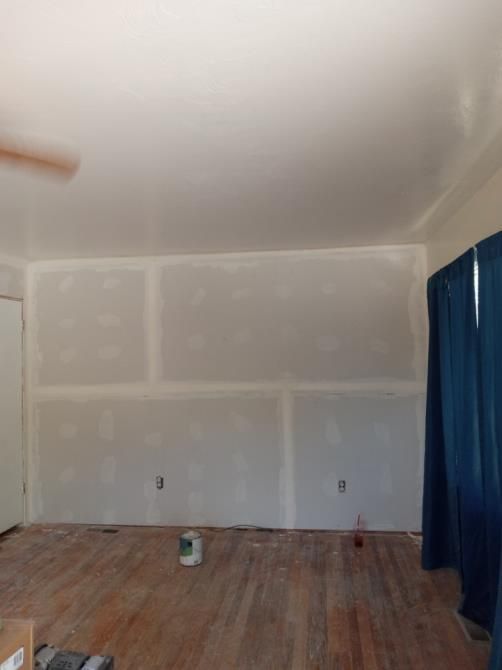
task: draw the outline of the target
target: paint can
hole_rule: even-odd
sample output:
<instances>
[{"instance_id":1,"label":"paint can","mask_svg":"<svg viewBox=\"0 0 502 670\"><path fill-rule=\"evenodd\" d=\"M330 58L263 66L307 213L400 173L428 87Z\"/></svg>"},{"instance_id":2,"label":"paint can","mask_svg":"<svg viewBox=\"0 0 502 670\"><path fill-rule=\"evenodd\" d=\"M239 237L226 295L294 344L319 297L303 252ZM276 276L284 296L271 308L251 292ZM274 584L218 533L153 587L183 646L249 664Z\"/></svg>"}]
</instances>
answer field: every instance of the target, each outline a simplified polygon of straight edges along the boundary
<instances>
[{"instance_id":1,"label":"paint can","mask_svg":"<svg viewBox=\"0 0 502 670\"><path fill-rule=\"evenodd\" d=\"M184 533L180 536L179 547L179 561L181 565L191 567L201 564L203 555L203 546L201 533L197 531L192 530Z\"/></svg>"}]
</instances>

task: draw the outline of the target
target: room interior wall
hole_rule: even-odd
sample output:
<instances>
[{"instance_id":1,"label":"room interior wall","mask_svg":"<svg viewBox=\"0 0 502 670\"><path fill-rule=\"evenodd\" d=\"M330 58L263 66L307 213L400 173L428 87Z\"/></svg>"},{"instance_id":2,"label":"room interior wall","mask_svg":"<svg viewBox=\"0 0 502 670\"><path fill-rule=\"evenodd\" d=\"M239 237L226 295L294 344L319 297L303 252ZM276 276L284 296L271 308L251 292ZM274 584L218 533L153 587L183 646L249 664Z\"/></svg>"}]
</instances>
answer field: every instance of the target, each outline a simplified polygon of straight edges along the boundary
<instances>
[{"instance_id":1,"label":"room interior wall","mask_svg":"<svg viewBox=\"0 0 502 670\"><path fill-rule=\"evenodd\" d=\"M24 294L26 262L21 259L4 256L0 255L0 295L8 297L22 299Z\"/></svg>"},{"instance_id":2,"label":"room interior wall","mask_svg":"<svg viewBox=\"0 0 502 670\"><path fill-rule=\"evenodd\" d=\"M424 288L426 265L423 245L317 251L175 256L156 258L77 260L32 263L28 270L28 343L29 505L32 520L135 524L226 525L241 523L290 528L350 528L359 512L371 529L417 530L420 526L426 338ZM156 476L164 477L164 488L156 488ZM346 481L346 493L339 492L338 481Z\"/></svg>"},{"instance_id":3,"label":"room interior wall","mask_svg":"<svg viewBox=\"0 0 502 670\"><path fill-rule=\"evenodd\" d=\"M502 230L502 223L500 213L502 209L502 167L475 192L473 196L445 222L438 226L430 233L427 243L428 271L430 275L456 258L469 248L488 236Z\"/></svg>"}]
</instances>

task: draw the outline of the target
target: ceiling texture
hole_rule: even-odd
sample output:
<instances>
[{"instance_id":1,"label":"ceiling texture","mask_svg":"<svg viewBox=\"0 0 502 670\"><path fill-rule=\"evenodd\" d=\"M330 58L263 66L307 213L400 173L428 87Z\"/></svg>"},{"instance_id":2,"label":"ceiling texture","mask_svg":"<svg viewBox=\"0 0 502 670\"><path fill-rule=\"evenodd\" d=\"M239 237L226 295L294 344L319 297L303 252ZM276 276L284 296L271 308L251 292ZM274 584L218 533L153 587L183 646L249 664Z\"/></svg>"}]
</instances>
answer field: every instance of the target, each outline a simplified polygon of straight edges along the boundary
<instances>
[{"instance_id":1,"label":"ceiling texture","mask_svg":"<svg viewBox=\"0 0 502 670\"><path fill-rule=\"evenodd\" d=\"M246 250L313 248L423 241L428 220L453 190L475 174L484 152L499 135L502 125L502 3L498 0L170 0L4 0L0 4L0 134L13 141L49 143L79 152L82 164L76 177L67 182L5 164L0 166L0 252L35 259Z\"/></svg>"}]
</instances>

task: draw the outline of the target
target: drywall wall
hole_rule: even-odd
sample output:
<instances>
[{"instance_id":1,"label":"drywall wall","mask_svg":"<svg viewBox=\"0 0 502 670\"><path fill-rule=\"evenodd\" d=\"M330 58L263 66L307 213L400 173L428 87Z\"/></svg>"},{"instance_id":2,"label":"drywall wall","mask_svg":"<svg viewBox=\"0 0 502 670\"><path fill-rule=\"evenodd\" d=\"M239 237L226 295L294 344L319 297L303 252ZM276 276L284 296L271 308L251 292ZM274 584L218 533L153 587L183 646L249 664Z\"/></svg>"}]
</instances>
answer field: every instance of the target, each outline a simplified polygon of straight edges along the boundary
<instances>
[{"instance_id":1,"label":"drywall wall","mask_svg":"<svg viewBox=\"0 0 502 670\"><path fill-rule=\"evenodd\" d=\"M420 526L419 500L425 363L425 253L421 245L320 251L42 262L30 265L28 273L28 393L30 508L34 520L141 524L224 525L247 523L278 527L351 528L355 514L361 512L371 528L416 529ZM338 478L347 481L347 493L337 494ZM164 489L155 488L156 475L164 477Z\"/></svg>"},{"instance_id":2,"label":"drywall wall","mask_svg":"<svg viewBox=\"0 0 502 670\"><path fill-rule=\"evenodd\" d=\"M416 277L407 265L411 259L404 253L394 255L391 261L370 251L340 255L335 263L331 257L293 258L284 263L272 258L237 263L230 261L214 264L209 261L175 264L162 268L161 280L162 318L162 361L165 377L169 379L240 380L255 380L288 378L310 380L386 378L407 379L414 374L414 341L407 305Z\"/></svg>"},{"instance_id":3,"label":"drywall wall","mask_svg":"<svg viewBox=\"0 0 502 670\"><path fill-rule=\"evenodd\" d=\"M501 230L502 226L501 212L502 208L502 169L499 169L458 211L445 222L432 231L427 241L428 273L432 274L481 240Z\"/></svg>"},{"instance_id":4,"label":"drywall wall","mask_svg":"<svg viewBox=\"0 0 502 670\"><path fill-rule=\"evenodd\" d=\"M107 523L122 521L135 524L230 525L238 519L244 522L279 526L284 517L279 500L279 475L282 465L279 444L280 423L277 397L242 397L172 398L160 399L119 399L78 401L52 400L41 402L37 411L42 453L51 452L51 457L41 459L40 479L51 494L40 501L46 518ZM157 490L155 480L156 472L165 477L164 490ZM62 499L68 505L61 509Z\"/></svg>"},{"instance_id":5,"label":"drywall wall","mask_svg":"<svg viewBox=\"0 0 502 670\"><path fill-rule=\"evenodd\" d=\"M371 527L382 529L408 528L415 525L422 498L422 478L420 474L423 455L420 426L423 415L423 399L415 396L391 397L343 397L332 395L301 394L294 397L295 471L295 483L297 522L299 527L323 527L350 528L354 521L354 513L360 512ZM346 493L339 493L338 480L346 480L349 484ZM332 517L336 508L336 519Z\"/></svg>"},{"instance_id":6,"label":"drywall wall","mask_svg":"<svg viewBox=\"0 0 502 670\"><path fill-rule=\"evenodd\" d=\"M0 255L0 296L22 299L24 294L25 270L26 263L20 259L7 257Z\"/></svg>"},{"instance_id":7,"label":"drywall wall","mask_svg":"<svg viewBox=\"0 0 502 670\"><path fill-rule=\"evenodd\" d=\"M43 354L39 368L40 383L45 385L58 384L84 384L141 381L145 376L144 322L143 314L145 301L145 273L135 268L119 272L99 272L83 269L75 272L56 272L44 274L37 293L37 305L39 312L47 317L40 320L38 332L39 348Z\"/></svg>"}]
</instances>

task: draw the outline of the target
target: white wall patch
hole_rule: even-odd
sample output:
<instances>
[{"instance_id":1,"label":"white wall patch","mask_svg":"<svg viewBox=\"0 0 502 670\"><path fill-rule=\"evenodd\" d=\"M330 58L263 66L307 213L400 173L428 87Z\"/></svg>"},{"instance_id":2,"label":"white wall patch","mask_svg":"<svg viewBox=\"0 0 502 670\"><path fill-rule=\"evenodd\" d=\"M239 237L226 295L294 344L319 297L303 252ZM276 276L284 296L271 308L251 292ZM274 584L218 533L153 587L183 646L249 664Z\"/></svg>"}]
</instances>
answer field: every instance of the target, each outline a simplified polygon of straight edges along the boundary
<instances>
[{"instance_id":1,"label":"white wall patch","mask_svg":"<svg viewBox=\"0 0 502 670\"><path fill-rule=\"evenodd\" d=\"M390 449L392 448L392 441L389 426L385 424L381 423L374 423L374 429L375 435L381 443Z\"/></svg>"},{"instance_id":2,"label":"white wall patch","mask_svg":"<svg viewBox=\"0 0 502 670\"><path fill-rule=\"evenodd\" d=\"M162 446L163 440L162 434L159 432L155 432L146 435L144 439L144 443L148 446L156 448L160 448Z\"/></svg>"},{"instance_id":3,"label":"white wall patch","mask_svg":"<svg viewBox=\"0 0 502 670\"><path fill-rule=\"evenodd\" d=\"M274 295L278 298L283 300L287 299L291 297L293 292L291 287L287 285L278 285L274 287Z\"/></svg>"},{"instance_id":4,"label":"white wall patch","mask_svg":"<svg viewBox=\"0 0 502 670\"><path fill-rule=\"evenodd\" d=\"M240 344L245 344L250 343L253 339L253 334L250 328L245 328L236 332L234 337L236 342Z\"/></svg>"},{"instance_id":5,"label":"white wall patch","mask_svg":"<svg viewBox=\"0 0 502 670\"><path fill-rule=\"evenodd\" d=\"M202 481L204 478L204 471L205 467L203 463L190 462L188 470L188 477L189 481L194 482Z\"/></svg>"},{"instance_id":6,"label":"white wall patch","mask_svg":"<svg viewBox=\"0 0 502 670\"><path fill-rule=\"evenodd\" d=\"M316 338L317 347L320 351L327 352L333 352L338 350L340 346L340 342L336 335L321 335Z\"/></svg>"},{"instance_id":7,"label":"white wall patch","mask_svg":"<svg viewBox=\"0 0 502 670\"><path fill-rule=\"evenodd\" d=\"M207 294L207 291L203 288L198 288L195 292L191 299L190 304L195 307L201 305L205 298Z\"/></svg>"},{"instance_id":8,"label":"white wall patch","mask_svg":"<svg viewBox=\"0 0 502 670\"><path fill-rule=\"evenodd\" d=\"M231 419L232 423L238 431L243 433L248 432L252 430L252 424L247 417L237 413L231 413Z\"/></svg>"},{"instance_id":9,"label":"white wall patch","mask_svg":"<svg viewBox=\"0 0 502 670\"><path fill-rule=\"evenodd\" d=\"M188 505L189 509L192 514L199 514L203 512L204 508L204 495L202 491L193 491L189 493L188 501Z\"/></svg>"},{"instance_id":10,"label":"white wall patch","mask_svg":"<svg viewBox=\"0 0 502 670\"><path fill-rule=\"evenodd\" d=\"M62 438L67 439L74 439L78 432L78 428L75 424L69 423L62 423L59 429L59 433Z\"/></svg>"},{"instance_id":11,"label":"white wall patch","mask_svg":"<svg viewBox=\"0 0 502 670\"><path fill-rule=\"evenodd\" d=\"M99 422L98 429L99 438L109 441L113 441L115 436L115 425L114 416L111 410L104 410L101 415Z\"/></svg>"},{"instance_id":12,"label":"white wall patch","mask_svg":"<svg viewBox=\"0 0 502 670\"><path fill-rule=\"evenodd\" d=\"M190 336L189 336L187 340L188 348L194 351L199 351L203 350L206 346L206 342L205 337L201 334L195 334Z\"/></svg>"},{"instance_id":13,"label":"white wall patch","mask_svg":"<svg viewBox=\"0 0 502 670\"><path fill-rule=\"evenodd\" d=\"M119 316L115 314L109 314L102 314L97 317L98 322L102 327L107 328L115 328L121 326L121 320Z\"/></svg>"},{"instance_id":14,"label":"white wall patch","mask_svg":"<svg viewBox=\"0 0 502 670\"><path fill-rule=\"evenodd\" d=\"M107 485L111 485L115 483L116 469L116 458L111 456L107 456L103 461L100 467L100 479L102 483Z\"/></svg>"},{"instance_id":15,"label":"white wall patch","mask_svg":"<svg viewBox=\"0 0 502 670\"><path fill-rule=\"evenodd\" d=\"M244 455L241 451L232 455L232 461L237 472L242 473L248 471L248 464Z\"/></svg>"},{"instance_id":16,"label":"white wall patch","mask_svg":"<svg viewBox=\"0 0 502 670\"><path fill-rule=\"evenodd\" d=\"M108 277L104 279L103 284L103 288L107 290L112 290L117 288L121 285L121 281L117 278L112 276L113 277Z\"/></svg>"},{"instance_id":17,"label":"white wall patch","mask_svg":"<svg viewBox=\"0 0 502 670\"><path fill-rule=\"evenodd\" d=\"M189 431L190 435L194 440L198 441L202 441L204 437L204 430L202 424L193 420L189 425Z\"/></svg>"},{"instance_id":18,"label":"white wall patch","mask_svg":"<svg viewBox=\"0 0 502 670\"><path fill-rule=\"evenodd\" d=\"M68 347L59 352L59 360L65 365L69 364L75 359L77 355L77 351L75 347Z\"/></svg>"},{"instance_id":19,"label":"white wall patch","mask_svg":"<svg viewBox=\"0 0 502 670\"><path fill-rule=\"evenodd\" d=\"M118 358L122 352L121 347L114 345L108 345L98 348L98 354L99 358L103 360L112 360Z\"/></svg>"},{"instance_id":20,"label":"white wall patch","mask_svg":"<svg viewBox=\"0 0 502 670\"><path fill-rule=\"evenodd\" d=\"M388 463L383 465L382 472L380 480L380 490L385 494L390 496L393 492L393 488L392 475L391 469Z\"/></svg>"},{"instance_id":21,"label":"white wall patch","mask_svg":"<svg viewBox=\"0 0 502 670\"><path fill-rule=\"evenodd\" d=\"M370 342L370 349L375 352L386 355L390 353L390 347L389 343L379 339L372 339Z\"/></svg>"},{"instance_id":22,"label":"white wall patch","mask_svg":"<svg viewBox=\"0 0 502 670\"><path fill-rule=\"evenodd\" d=\"M338 424L335 419L335 418L331 417L327 420L325 431L326 439L330 445L334 447L338 447L342 444L342 440Z\"/></svg>"},{"instance_id":23,"label":"white wall patch","mask_svg":"<svg viewBox=\"0 0 502 670\"><path fill-rule=\"evenodd\" d=\"M298 340L300 336L298 329L291 325L288 324L281 326L280 333L282 339L287 341L294 342Z\"/></svg>"},{"instance_id":24,"label":"white wall patch","mask_svg":"<svg viewBox=\"0 0 502 670\"><path fill-rule=\"evenodd\" d=\"M251 296L251 289L247 288L238 288L240 289L236 289L232 290L231 295L231 299L235 301L243 300Z\"/></svg>"},{"instance_id":25,"label":"white wall patch","mask_svg":"<svg viewBox=\"0 0 502 670\"><path fill-rule=\"evenodd\" d=\"M234 492L235 502L239 504L245 503L247 499L247 483L245 479L241 479L236 482Z\"/></svg>"},{"instance_id":26,"label":"white wall patch","mask_svg":"<svg viewBox=\"0 0 502 670\"><path fill-rule=\"evenodd\" d=\"M61 280L59 284L59 291L62 293L66 293L70 291L73 287L75 282L74 277L70 275Z\"/></svg>"},{"instance_id":27,"label":"white wall patch","mask_svg":"<svg viewBox=\"0 0 502 670\"><path fill-rule=\"evenodd\" d=\"M66 468L60 473L59 480L63 483L67 483L72 482L75 478L76 473L75 471L75 467L71 466Z\"/></svg>"},{"instance_id":28,"label":"white wall patch","mask_svg":"<svg viewBox=\"0 0 502 670\"><path fill-rule=\"evenodd\" d=\"M11 288L13 277L12 271L8 270L0 270L0 294L5 295L9 295Z\"/></svg>"},{"instance_id":29,"label":"white wall patch","mask_svg":"<svg viewBox=\"0 0 502 670\"><path fill-rule=\"evenodd\" d=\"M63 329L68 330L73 329L76 323L76 319L72 317L65 317L58 322L58 326Z\"/></svg>"}]
</instances>

